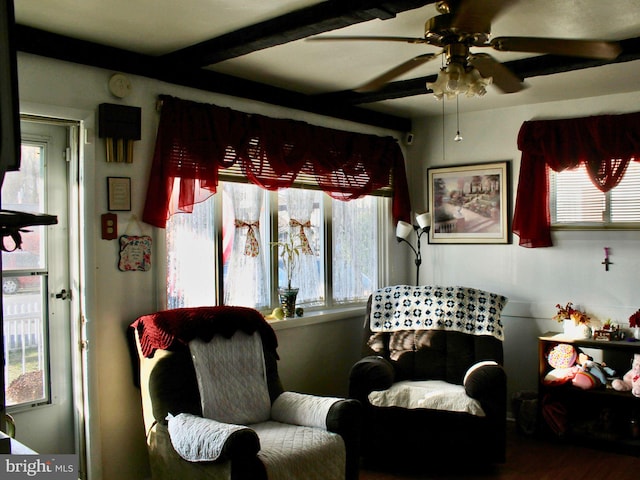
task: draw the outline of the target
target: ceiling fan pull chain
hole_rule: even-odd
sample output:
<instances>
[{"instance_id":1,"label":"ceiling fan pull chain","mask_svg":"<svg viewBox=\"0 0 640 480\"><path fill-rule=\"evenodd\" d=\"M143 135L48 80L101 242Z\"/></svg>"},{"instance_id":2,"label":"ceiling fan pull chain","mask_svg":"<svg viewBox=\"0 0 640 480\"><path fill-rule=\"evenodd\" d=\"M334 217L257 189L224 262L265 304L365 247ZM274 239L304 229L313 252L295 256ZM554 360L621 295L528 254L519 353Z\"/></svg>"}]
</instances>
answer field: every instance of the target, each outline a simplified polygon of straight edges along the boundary
<instances>
[{"instance_id":1,"label":"ceiling fan pull chain","mask_svg":"<svg viewBox=\"0 0 640 480\"><path fill-rule=\"evenodd\" d=\"M454 142L459 142L463 140L463 138L460 133L459 114L459 95L457 95L456 98L456 110L457 128L457 132L454 138Z\"/></svg>"},{"instance_id":2,"label":"ceiling fan pull chain","mask_svg":"<svg viewBox=\"0 0 640 480\"><path fill-rule=\"evenodd\" d=\"M443 165L445 162L445 100L443 97L442 102L442 145L443 153L442 157L443 161Z\"/></svg>"}]
</instances>

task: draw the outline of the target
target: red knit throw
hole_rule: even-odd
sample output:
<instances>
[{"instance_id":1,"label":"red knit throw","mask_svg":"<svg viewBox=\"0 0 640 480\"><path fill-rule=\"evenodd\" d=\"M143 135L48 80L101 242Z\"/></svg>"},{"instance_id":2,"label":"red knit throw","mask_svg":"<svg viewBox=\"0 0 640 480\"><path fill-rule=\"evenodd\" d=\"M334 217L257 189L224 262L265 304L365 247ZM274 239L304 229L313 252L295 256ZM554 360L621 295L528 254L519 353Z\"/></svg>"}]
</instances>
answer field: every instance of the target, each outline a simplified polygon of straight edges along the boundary
<instances>
[{"instance_id":1,"label":"red knit throw","mask_svg":"<svg viewBox=\"0 0 640 480\"><path fill-rule=\"evenodd\" d=\"M264 347L275 351L277 347L277 338L272 328L260 313L255 309L243 307L220 306L172 309L142 316L132 323L131 327L137 330L143 355L148 358L152 357L157 349L173 350L185 347L192 340L197 337L208 343L214 335L222 335L226 338L230 338L238 329L250 335L256 331L260 333Z\"/></svg>"}]
</instances>

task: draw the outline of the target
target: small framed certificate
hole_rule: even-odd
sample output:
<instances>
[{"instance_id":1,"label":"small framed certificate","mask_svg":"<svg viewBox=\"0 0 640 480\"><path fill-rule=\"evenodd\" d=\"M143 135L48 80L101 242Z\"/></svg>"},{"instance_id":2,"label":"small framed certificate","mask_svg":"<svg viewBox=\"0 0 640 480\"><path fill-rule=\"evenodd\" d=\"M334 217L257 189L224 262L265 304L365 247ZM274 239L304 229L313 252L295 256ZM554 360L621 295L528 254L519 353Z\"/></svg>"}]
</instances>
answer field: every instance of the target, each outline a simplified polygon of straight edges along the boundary
<instances>
[{"instance_id":1,"label":"small framed certificate","mask_svg":"<svg viewBox=\"0 0 640 480\"><path fill-rule=\"evenodd\" d=\"M108 205L108 211L131 211L131 178L127 177L107 177Z\"/></svg>"}]
</instances>

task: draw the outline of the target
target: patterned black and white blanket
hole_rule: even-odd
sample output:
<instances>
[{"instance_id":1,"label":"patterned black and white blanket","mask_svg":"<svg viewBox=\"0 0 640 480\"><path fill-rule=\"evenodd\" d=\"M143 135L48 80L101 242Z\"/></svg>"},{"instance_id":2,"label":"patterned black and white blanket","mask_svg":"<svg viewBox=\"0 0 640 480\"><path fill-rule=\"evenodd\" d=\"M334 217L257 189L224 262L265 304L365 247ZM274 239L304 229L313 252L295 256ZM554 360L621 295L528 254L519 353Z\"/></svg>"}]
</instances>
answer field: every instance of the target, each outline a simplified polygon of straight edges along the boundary
<instances>
[{"instance_id":1,"label":"patterned black and white blanket","mask_svg":"<svg viewBox=\"0 0 640 480\"><path fill-rule=\"evenodd\" d=\"M370 320L371 330L375 332L407 330L434 329L449 330L478 335L491 335L501 340L505 338L500 316L502 310L509 300L504 296L472 288L456 286L417 286L399 285L382 288L373 293Z\"/></svg>"}]
</instances>

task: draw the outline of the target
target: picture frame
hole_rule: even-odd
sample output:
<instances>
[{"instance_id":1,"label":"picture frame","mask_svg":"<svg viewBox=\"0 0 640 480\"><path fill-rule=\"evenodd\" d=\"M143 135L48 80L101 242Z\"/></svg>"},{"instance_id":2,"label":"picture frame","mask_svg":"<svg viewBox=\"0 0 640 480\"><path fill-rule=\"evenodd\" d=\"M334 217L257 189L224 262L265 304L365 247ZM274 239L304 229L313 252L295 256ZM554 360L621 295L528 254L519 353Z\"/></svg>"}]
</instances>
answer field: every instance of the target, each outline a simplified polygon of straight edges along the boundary
<instances>
[{"instance_id":1,"label":"picture frame","mask_svg":"<svg viewBox=\"0 0 640 480\"><path fill-rule=\"evenodd\" d=\"M107 177L108 209L110 211L131 211L131 178L127 177Z\"/></svg>"},{"instance_id":2,"label":"picture frame","mask_svg":"<svg viewBox=\"0 0 640 480\"><path fill-rule=\"evenodd\" d=\"M432 216L432 226L429 232L429 243L458 244L509 244L512 240L510 225L510 161L497 161L497 162L429 168L427 173L429 210Z\"/></svg>"}]
</instances>

